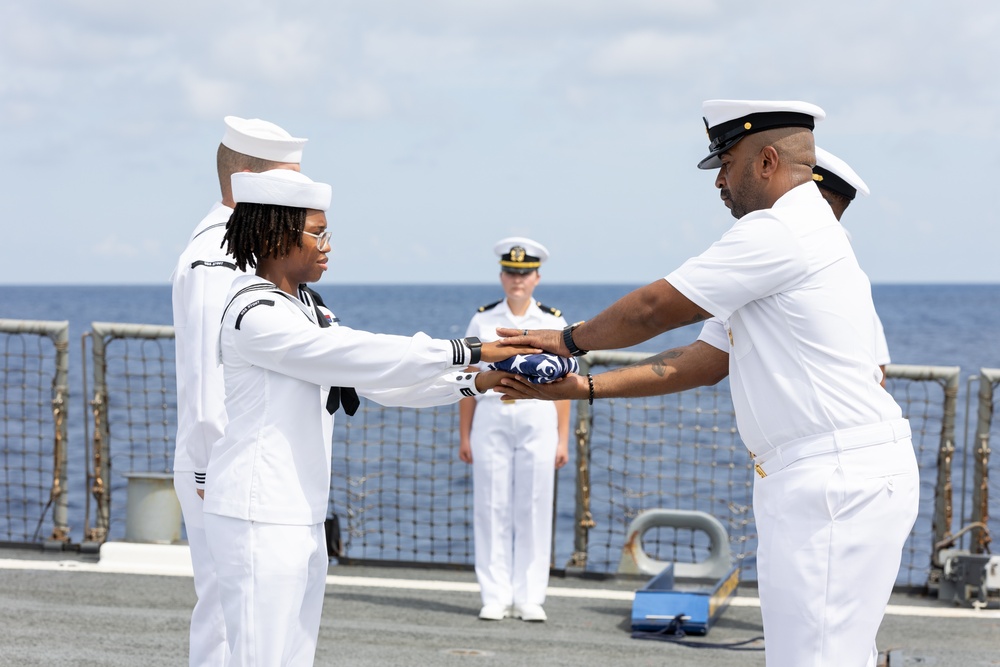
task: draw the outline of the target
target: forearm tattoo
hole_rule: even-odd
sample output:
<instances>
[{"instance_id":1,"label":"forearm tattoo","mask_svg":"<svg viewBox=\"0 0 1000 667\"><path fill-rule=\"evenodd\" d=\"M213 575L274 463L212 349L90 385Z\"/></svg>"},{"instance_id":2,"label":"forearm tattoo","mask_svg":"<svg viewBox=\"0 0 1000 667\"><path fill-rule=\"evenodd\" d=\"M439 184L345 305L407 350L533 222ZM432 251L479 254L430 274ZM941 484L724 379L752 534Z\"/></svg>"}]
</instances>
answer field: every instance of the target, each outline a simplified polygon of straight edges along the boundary
<instances>
[{"instance_id":1,"label":"forearm tattoo","mask_svg":"<svg viewBox=\"0 0 1000 667\"><path fill-rule=\"evenodd\" d=\"M654 373L660 377L664 377L667 372L667 366L666 361L676 359L682 356L683 351L679 349L673 349L660 353L640 363L643 365L649 365Z\"/></svg>"},{"instance_id":2,"label":"forearm tattoo","mask_svg":"<svg viewBox=\"0 0 1000 667\"><path fill-rule=\"evenodd\" d=\"M664 331L668 331L681 328L704 321L708 319L705 315L695 312L689 320L675 323L668 326Z\"/></svg>"},{"instance_id":3,"label":"forearm tattoo","mask_svg":"<svg viewBox=\"0 0 1000 667\"><path fill-rule=\"evenodd\" d=\"M704 321L707 318L700 313L695 313L691 319L678 325L677 329L678 328L689 325Z\"/></svg>"}]
</instances>

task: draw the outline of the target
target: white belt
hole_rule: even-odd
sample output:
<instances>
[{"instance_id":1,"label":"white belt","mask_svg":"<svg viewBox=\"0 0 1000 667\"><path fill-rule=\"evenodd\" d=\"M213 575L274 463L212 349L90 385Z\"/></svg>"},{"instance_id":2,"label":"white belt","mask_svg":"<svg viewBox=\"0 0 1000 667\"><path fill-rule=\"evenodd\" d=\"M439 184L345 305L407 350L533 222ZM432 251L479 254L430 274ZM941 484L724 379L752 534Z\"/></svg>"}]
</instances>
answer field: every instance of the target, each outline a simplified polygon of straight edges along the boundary
<instances>
[{"instance_id":1,"label":"white belt","mask_svg":"<svg viewBox=\"0 0 1000 667\"><path fill-rule=\"evenodd\" d=\"M794 462L807 457L877 445L912 437L908 419L897 419L891 421L840 430L817 436L810 436L791 441L759 455L752 454L757 474L763 477L778 471Z\"/></svg>"}]
</instances>

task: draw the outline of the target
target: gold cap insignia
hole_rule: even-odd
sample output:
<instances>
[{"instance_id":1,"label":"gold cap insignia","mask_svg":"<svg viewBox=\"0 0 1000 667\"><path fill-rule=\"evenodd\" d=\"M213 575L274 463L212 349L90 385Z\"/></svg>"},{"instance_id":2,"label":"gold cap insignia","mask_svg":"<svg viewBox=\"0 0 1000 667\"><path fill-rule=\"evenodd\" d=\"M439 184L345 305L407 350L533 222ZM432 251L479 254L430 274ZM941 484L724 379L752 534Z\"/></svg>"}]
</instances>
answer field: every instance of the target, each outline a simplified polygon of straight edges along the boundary
<instances>
[{"instance_id":1,"label":"gold cap insignia","mask_svg":"<svg viewBox=\"0 0 1000 667\"><path fill-rule=\"evenodd\" d=\"M526 254L525 248L518 246L513 246L510 251L510 259L515 262L520 262L524 261Z\"/></svg>"}]
</instances>

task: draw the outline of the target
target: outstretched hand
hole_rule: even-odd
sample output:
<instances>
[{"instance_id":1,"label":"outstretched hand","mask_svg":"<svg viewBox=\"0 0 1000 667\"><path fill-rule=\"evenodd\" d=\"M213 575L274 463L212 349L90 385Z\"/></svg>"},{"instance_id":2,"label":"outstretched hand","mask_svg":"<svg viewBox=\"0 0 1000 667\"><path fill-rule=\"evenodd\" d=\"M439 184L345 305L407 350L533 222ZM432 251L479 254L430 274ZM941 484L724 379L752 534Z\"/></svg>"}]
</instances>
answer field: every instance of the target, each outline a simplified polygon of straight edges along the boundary
<instances>
[{"instance_id":1,"label":"outstretched hand","mask_svg":"<svg viewBox=\"0 0 1000 667\"><path fill-rule=\"evenodd\" d=\"M546 384L534 384L521 376L503 377L493 391L503 394L504 401L527 399L550 400L550 401L584 399L589 397L589 386L586 377L571 373L560 379Z\"/></svg>"},{"instance_id":2,"label":"outstretched hand","mask_svg":"<svg viewBox=\"0 0 1000 667\"><path fill-rule=\"evenodd\" d=\"M527 330L504 328L497 328L497 334L502 337L498 342L505 346L514 346L521 345L539 348L543 351L565 357L571 356L563 341L562 330L548 330L544 329L534 330Z\"/></svg>"},{"instance_id":3,"label":"outstretched hand","mask_svg":"<svg viewBox=\"0 0 1000 667\"><path fill-rule=\"evenodd\" d=\"M512 379L517 377L514 374L495 370L479 371L474 382L477 390L482 393L490 389L494 389L504 379Z\"/></svg>"}]
</instances>

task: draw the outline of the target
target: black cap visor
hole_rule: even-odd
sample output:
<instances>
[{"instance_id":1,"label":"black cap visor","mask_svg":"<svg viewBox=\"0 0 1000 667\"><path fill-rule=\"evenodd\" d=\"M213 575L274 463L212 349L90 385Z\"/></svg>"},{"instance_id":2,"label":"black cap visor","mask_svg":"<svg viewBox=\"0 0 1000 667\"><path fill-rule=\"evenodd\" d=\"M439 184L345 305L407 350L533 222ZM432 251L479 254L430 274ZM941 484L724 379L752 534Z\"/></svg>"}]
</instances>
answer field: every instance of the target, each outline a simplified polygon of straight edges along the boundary
<instances>
[{"instance_id":1,"label":"black cap visor","mask_svg":"<svg viewBox=\"0 0 1000 667\"><path fill-rule=\"evenodd\" d=\"M703 119L705 123L710 141L710 154L698 163L698 169L716 169L722 166L718 156L729 150L747 135L770 129L782 127L800 127L814 130L815 120L812 115L793 112L761 112L747 115L709 128L707 119Z\"/></svg>"},{"instance_id":2,"label":"black cap visor","mask_svg":"<svg viewBox=\"0 0 1000 667\"><path fill-rule=\"evenodd\" d=\"M852 186L839 176L822 167L816 166L813 171L813 179L818 186L845 197L850 200L854 200L857 194L857 189Z\"/></svg>"}]
</instances>

